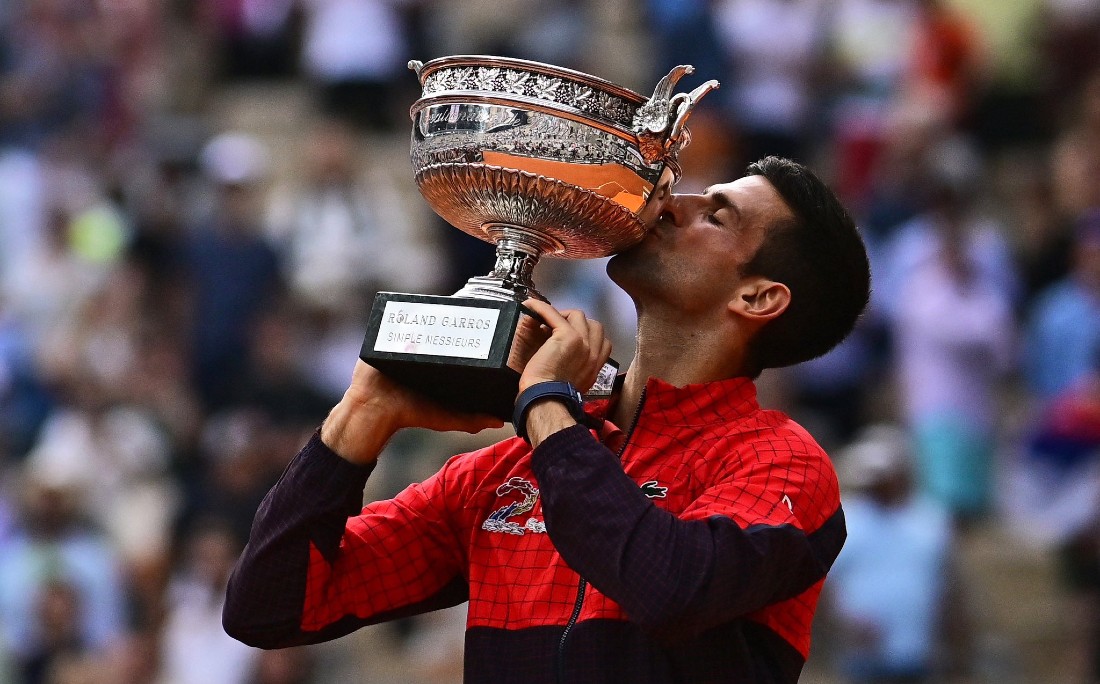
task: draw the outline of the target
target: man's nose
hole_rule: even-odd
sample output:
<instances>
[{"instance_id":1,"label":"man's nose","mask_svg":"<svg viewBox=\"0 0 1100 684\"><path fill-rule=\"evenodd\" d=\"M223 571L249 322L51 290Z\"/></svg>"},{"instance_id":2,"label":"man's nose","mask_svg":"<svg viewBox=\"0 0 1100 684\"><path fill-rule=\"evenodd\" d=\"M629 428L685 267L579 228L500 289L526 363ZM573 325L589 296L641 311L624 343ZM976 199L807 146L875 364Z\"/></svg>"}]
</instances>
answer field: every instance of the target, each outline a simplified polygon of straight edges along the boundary
<instances>
[{"instance_id":1,"label":"man's nose","mask_svg":"<svg viewBox=\"0 0 1100 684\"><path fill-rule=\"evenodd\" d=\"M667 201L663 208L662 217L666 220L678 226L683 225L690 219L692 212L697 211L701 205L703 199L703 195L693 194L672 194Z\"/></svg>"}]
</instances>

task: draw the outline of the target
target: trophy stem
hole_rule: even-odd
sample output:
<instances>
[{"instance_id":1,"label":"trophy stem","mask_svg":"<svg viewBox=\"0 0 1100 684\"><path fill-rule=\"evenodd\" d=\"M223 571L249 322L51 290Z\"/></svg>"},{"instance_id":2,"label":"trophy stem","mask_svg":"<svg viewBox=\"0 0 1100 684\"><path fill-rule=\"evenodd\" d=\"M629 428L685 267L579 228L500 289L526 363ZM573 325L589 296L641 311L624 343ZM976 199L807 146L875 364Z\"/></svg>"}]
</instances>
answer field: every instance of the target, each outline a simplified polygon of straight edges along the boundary
<instances>
[{"instance_id":1,"label":"trophy stem","mask_svg":"<svg viewBox=\"0 0 1100 684\"><path fill-rule=\"evenodd\" d=\"M555 239L519 226L504 224L487 224L484 228L496 245L496 261L493 271L488 275L471 278L463 288L455 293L454 297L468 297L509 301L522 301L530 297L546 301L545 297L536 289L532 281L533 270L543 253L560 251L565 248Z\"/></svg>"}]
</instances>

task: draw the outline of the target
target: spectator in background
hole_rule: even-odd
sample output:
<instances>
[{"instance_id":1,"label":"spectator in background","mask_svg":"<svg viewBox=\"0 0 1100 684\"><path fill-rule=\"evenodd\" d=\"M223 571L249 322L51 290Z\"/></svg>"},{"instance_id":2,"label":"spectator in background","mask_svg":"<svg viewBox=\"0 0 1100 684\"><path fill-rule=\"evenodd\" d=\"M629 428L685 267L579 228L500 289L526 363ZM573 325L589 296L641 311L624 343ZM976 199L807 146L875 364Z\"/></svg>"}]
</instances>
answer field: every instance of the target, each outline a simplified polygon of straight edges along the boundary
<instances>
[{"instance_id":1,"label":"spectator in background","mask_svg":"<svg viewBox=\"0 0 1100 684\"><path fill-rule=\"evenodd\" d=\"M591 5L583 0L543 0L532 4L528 11L521 14L522 20L515 34L505 42L505 54L562 66L583 69L592 57L587 51L587 46L593 42L595 11Z\"/></svg>"},{"instance_id":2,"label":"spectator in background","mask_svg":"<svg viewBox=\"0 0 1100 684\"><path fill-rule=\"evenodd\" d=\"M26 327L35 345L39 345L48 340L47 334L60 322L74 316L79 307L102 280L102 270L74 253L69 242L70 215L58 207L48 215L41 240L10 269L5 280L4 295L11 304L13 312Z\"/></svg>"},{"instance_id":3,"label":"spectator in background","mask_svg":"<svg viewBox=\"0 0 1100 684\"><path fill-rule=\"evenodd\" d=\"M836 641L841 668L853 684L917 683L931 681L935 671L948 589L946 578L953 547L952 527L948 511L936 501L919 493L913 480L912 452L908 435L898 427L880 425L867 428L853 444L838 454L841 471L848 538L825 586L830 616L839 626Z\"/></svg>"},{"instance_id":4,"label":"spectator in background","mask_svg":"<svg viewBox=\"0 0 1100 684\"><path fill-rule=\"evenodd\" d=\"M201 439L202 481L183 516L180 529L187 530L207 518L217 518L231 533L241 548L247 540L255 511L267 491L277 480L288 459L280 449L279 432L274 429L271 416L256 408L237 406L209 415Z\"/></svg>"},{"instance_id":5,"label":"spectator in background","mask_svg":"<svg viewBox=\"0 0 1100 684\"><path fill-rule=\"evenodd\" d=\"M1090 0L1042 0L1044 25L1040 43L1043 55L1044 73L1043 83L1046 97L1055 117L1059 117L1090 77L1091 73L1100 67L1100 5Z\"/></svg>"},{"instance_id":6,"label":"spectator in background","mask_svg":"<svg viewBox=\"0 0 1100 684\"><path fill-rule=\"evenodd\" d=\"M3 46L0 64L0 146L15 145L35 150L60 131L80 127L100 132L109 130L108 119L111 112L111 69L103 46L96 38L100 36L99 4L70 0L45 3L14 3L2 38Z\"/></svg>"},{"instance_id":7,"label":"spectator in background","mask_svg":"<svg viewBox=\"0 0 1100 684\"><path fill-rule=\"evenodd\" d=\"M715 12L716 3L711 0L645 0L647 26L655 44L656 59L653 68L655 78L663 77L672 66L683 63L696 66L696 75L704 79L720 77L718 75L728 73L728 60L717 31ZM700 109L693 114L697 116L704 110ZM693 118L693 132L697 120Z\"/></svg>"},{"instance_id":8,"label":"spectator in background","mask_svg":"<svg viewBox=\"0 0 1100 684\"><path fill-rule=\"evenodd\" d=\"M202 170L216 193L213 213L197 228L187 249L184 266L193 298L193 361L196 387L208 410L225 406L230 400L246 355L250 329L258 314L272 302L281 288L280 267L276 253L265 237L261 222L262 196L261 189L269 171L268 151L252 136L234 132L218 135L204 147L201 156Z\"/></svg>"},{"instance_id":9,"label":"spectator in background","mask_svg":"<svg viewBox=\"0 0 1100 684\"><path fill-rule=\"evenodd\" d=\"M0 286L7 293L11 287L13 269L20 268L22 263L37 251L41 250L41 243L45 242L47 217L44 169L38 155L28 150L5 146L0 142L0 239L5 247L0 252ZM12 306L22 306L20 301L12 301ZM0 45L5 36L0 33Z\"/></svg>"},{"instance_id":10,"label":"spectator in background","mask_svg":"<svg viewBox=\"0 0 1100 684\"><path fill-rule=\"evenodd\" d=\"M837 0L829 5L829 79L831 87L829 109L826 114L830 123L829 144L834 147L837 180L841 193L853 206L860 207L866 200L890 117L907 70L909 56L918 15L915 0Z\"/></svg>"},{"instance_id":11,"label":"spectator in background","mask_svg":"<svg viewBox=\"0 0 1100 684\"><path fill-rule=\"evenodd\" d=\"M137 363L138 347L144 324L146 285L144 273L128 264L119 264L72 310L52 321L48 333L38 341L38 362L41 373L53 387L63 392L72 389L78 384L87 384L108 399L117 399L124 393L133 368Z\"/></svg>"},{"instance_id":12,"label":"spectator in background","mask_svg":"<svg viewBox=\"0 0 1100 684\"><path fill-rule=\"evenodd\" d=\"M425 45L430 51L429 58L452 54L486 54L508 56L546 62L568 68L583 70L590 68L593 60L602 61L608 56L598 45L600 14L616 15L615 9L606 12L588 0L466 0L462 3L428 2L427 11L422 13L426 36ZM677 2L661 2L673 12L678 11ZM692 40L700 39L697 32ZM660 75L667 73L667 67Z\"/></svg>"},{"instance_id":13,"label":"spectator in background","mask_svg":"<svg viewBox=\"0 0 1100 684\"><path fill-rule=\"evenodd\" d=\"M60 580L51 580L41 587L36 597L35 616L40 626L39 639L35 649L23 662L21 684L51 684L60 680L60 673L68 669L81 669L85 671L96 666L94 655L87 649L81 628L84 609L79 588Z\"/></svg>"},{"instance_id":14,"label":"spectator in background","mask_svg":"<svg viewBox=\"0 0 1100 684\"><path fill-rule=\"evenodd\" d=\"M880 282L896 355L900 396L906 423L916 436L917 472L921 489L936 498L962 520L988 512L993 491L993 460L997 426L999 382L1011 368L1015 342L1011 287L1015 277L999 227L977 217L972 198L978 173L955 159L956 151L944 156L930 183L933 189L928 210L900 231L887 262L887 272Z\"/></svg>"},{"instance_id":15,"label":"spectator in background","mask_svg":"<svg viewBox=\"0 0 1100 684\"><path fill-rule=\"evenodd\" d=\"M867 419L866 401L868 394L882 374L886 354L880 318L873 308L866 312L848 338L825 355L781 371L792 405L790 412L827 449L849 442Z\"/></svg>"},{"instance_id":16,"label":"spectator in background","mask_svg":"<svg viewBox=\"0 0 1100 684\"><path fill-rule=\"evenodd\" d=\"M294 74L296 50L296 0L202 0L201 9L213 33L220 51L221 70L224 77L229 79L286 78Z\"/></svg>"},{"instance_id":17,"label":"spectator in background","mask_svg":"<svg viewBox=\"0 0 1100 684\"><path fill-rule=\"evenodd\" d=\"M1029 388L1040 402L1045 402L1070 389L1090 372L1100 351L1100 209L1093 209L1080 216L1076 226L1072 271L1067 277L1043 291L1034 301L1027 327L1024 369Z\"/></svg>"},{"instance_id":18,"label":"spectator in background","mask_svg":"<svg viewBox=\"0 0 1100 684\"><path fill-rule=\"evenodd\" d=\"M342 396L347 380L347 359L357 356L363 343L366 325L364 316L368 312L366 301L359 303L353 311L332 307L304 307L298 320L303 333L309 340L309 344L303 347L301 356L296 360L306 380L316 392L328 398L330 403Z\"/></svg>"},{"instance_id":19,"label":"spectator in background","mask_svg":"<svg viewBox=\"0 0 1100 684\"><path fill-rule=\"evenodd\" d=\"M395 127L397 107L393 97L398 78L407 77L406 65L409 58L408 35L401 10L411 0L303 0L304 24L302 72L317 86L322 111L370 131L389 132Z\"/></svg>"},{"instance_id":20,"label":"spectator in background","mask_svg":"<svg viewBox=\"0 0 1100 684\"><path fill-rule=\"evenodd\" d=\"M273 420L272 428L279 432L291 432L291 443L297 443L301 431L311 431L323 420L329 409L328 398L315 390L302 373L299 365L306 346L296 322L297 311L289 307L273 307L259 315L254 327L245 368L240 384L235 388L233 405L258 408Z\"/></svg>"},{"instance_id":21,"label":"spectator in background","mask_svg":"<svg viewBox=\"0 0 1100 684\"><path fill-rule=\"evenodd\" d=\"M1050 286L1064 278L1070 272L1073 247L1073 221L1064 216L1054 199L1057 190L1048 165L1032 164L1027 158L1020 158L1015 162L1002 209L1015 227L1017 260L1020 265L1023 287L1023 296L1017 308L1019 312L1026 312L1032 305L1036 296Z\"/></svg>"},{"instance_id":22,"label":"spectator in background","mask_svg":"<svg viewBox=\"0 0 1100 684\"><path fill-rule=\"evenodd\" d=\"M186 316L185 296L182 270L188 237L186 232L201 217L198 213L205 187L195 172L196 157L207 135L196 121L182 117L161 123L154 134L150 134L150 159L136 165L126 184L127 209L133 220L133 238L128 246L127 257L144 271L149 282L149 297L158 302L157 310L150 312L158 324L178 326Z\"/></svg>"},{"instance_id":23,"label":"spectator in background","mask_svg":"<svg viewBox=\"0 0 1100 684\"><path fill-rule=\"evenodd\" d=\"M924 107L938 112L937 118L954 126L966 123L979 94L981 59L977 33L965 15L945 0L919 0L908 71L903 84L903 97L912 98L922 103Z\"/></svg>"},{"instance_id":24,"label":"spectator in background","mask_svg":"<svg viewBox=\"0 0 1100 684\"><path fill-rule=\"evenodd\" d=\"M1055 142L1052 151L1052 172L1058 208L1064 216L1072 218L1079 216L1084 212L1100 206L1100 144L1100 68L1091 74L1074 100L1079 103Z\"/></svg>"},{"instance_id":25,"label":"spectator in background","mask_svg":"<svg viewBox=\"0 0 1100 684\"><path fill-rule=\"evenodd\" d=\"M1074 661L1082 675L1078 682L1100 682L1100 350L1099 346L1089 371L1044 404L1037 418L1029 428L1012 480L1012 524L1033 542L1056 557L1061 583L1069 591L1073 607L1065 613L1072 616L1071 629Z\"/></svg>"},{"instance_id":26,"label":"spectator in background","mask_svg":"<svg viewBox=\"0 0 1100 684\"><path fill-rule=\"evenodd\" d=\"M215 518L197 523L186 542L183 562L171 580L168 589L168 604L161 650L161 675L165 684L246 684L260 657L260 651L244 645L228 636L221 627L221 615L226 583L241 545L227 524Z\"/></svg>"},{"instance_id":27,"label":"spectator in background","mask_svg":"<svg viewBox=\"0 0 1100 684\"><path fill-rule=\"evenodd\" d=\"M345 312L362 305L379 289L421 292L439 287L442 257L410 213L407 201L395 188L389 169L376 168L380 162L373 150L364 150L353 129L339 120L321 119L312 126L302 146L303 171L299 185L274 192L269 212L268 233L280 249L291 294L310 307L334 307Z\"/></svg>"},{"instance_id":28,"label":"spectator in background","mask_svg":"<svg viewBox=\"0 0 1100 684\"><path fill-rule=\"evenodd\" d=\"M53 400L37 371L34 361L35 348L33 338L28 333L26 327L11 310L11 301L0 296L0 455L0 468L6 458L21 459L33 445L39 429L53 408Z\"/></svg>"},{"instance_id":29,"label":"spectator in background","mask_svg":"<svg viewBox=\"0 0 1100 684\"><path fill-rule=\"evenodd\" d=\"M101 530L129 572L139 574L145 569L159 564L171 545L170 532L178 502L176 486L169 477L170 453L167 435L148 414L107 394L101 386L77 375L65 389L64 399L43 425L38 440L27 455L27 467L80 484L84 489L82 497L88 518Z\"/></svg>"},{"instance_id":30,"label":"spectator in background","mask_svg":"<svg viewBox=\"0 0 1100 684\"><path fill-rule=\"evenodd\" d=\"M0 647L10 649L11 659L18 667L32 668L62 651L74 648L80 653L103 654L121 638L125 628L125 596L120 561L109 539L89 524L84 514L83 503L88 494L88 483L66 470L42 463L33 463L23 469L22 493L23 501L18 531L0 549Z\"/></svg>"},{"instance_id":31,"label":"spectator in background","mask_svg":"<svg viewBox=\"0 0 1100 684\"><path fill-rule=\"evenodd\" d=\"M730 83L723 83L724 101L734 120L743 148L740 156L746 163L768 155L776 155L806 162L808 132L815 113L815 78L821 74L821 61L826 40L827 3L818 0L726 0L717 3L714 10L718 33L732 69Z\"/></svg>"}]
</instances>

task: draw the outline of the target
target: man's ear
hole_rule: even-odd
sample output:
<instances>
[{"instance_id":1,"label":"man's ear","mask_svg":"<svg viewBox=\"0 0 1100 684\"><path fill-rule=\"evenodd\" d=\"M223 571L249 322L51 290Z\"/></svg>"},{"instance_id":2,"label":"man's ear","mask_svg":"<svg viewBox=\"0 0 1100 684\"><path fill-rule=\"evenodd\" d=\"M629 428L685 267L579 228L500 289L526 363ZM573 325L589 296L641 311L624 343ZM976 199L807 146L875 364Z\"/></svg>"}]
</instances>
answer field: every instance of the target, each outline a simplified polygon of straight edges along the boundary
<instances>
[{"instance_id":1,"label":"man's ear","mask_svg":"<svg viewBox=\"0 0 1100 684\"><path fill-rule=\"evenodd\" d=\"M740 285L729 302L728 307L730 311L746 319L762 323L769 321L777 317L787 309L791 300L791 294L789 288L782 283L760 277L747 279Z\"/></svg>"}]
</instances>

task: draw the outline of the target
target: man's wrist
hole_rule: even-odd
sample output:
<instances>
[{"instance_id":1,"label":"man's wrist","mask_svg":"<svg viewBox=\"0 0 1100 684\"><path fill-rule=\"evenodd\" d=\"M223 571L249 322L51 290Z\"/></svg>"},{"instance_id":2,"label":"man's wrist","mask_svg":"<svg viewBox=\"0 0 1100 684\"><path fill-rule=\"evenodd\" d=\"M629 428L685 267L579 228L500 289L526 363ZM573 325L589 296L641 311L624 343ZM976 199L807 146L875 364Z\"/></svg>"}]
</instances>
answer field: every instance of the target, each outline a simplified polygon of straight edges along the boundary
<instances>
[{"instance_id":1,"label":"man's wrist","mask_svg":"<svg viewBox=\"0 0 1100 684\"><path fill-rule=\"evenodd\" d=\"M531 384L518 394L513 415L513 421L517 434L535 446L544 438L556 431L580 422L584 418L583 405L583 397L573 385L564 381L545 381Z\"/></svg>"},{"instance_id":2,"label":"man's wrist","mask_svg":"<svg viewBox=\"0 0 1100 684\"><path fill-rule=\"evenodd\" d=\"M368 401L358 401L345 396L331 411L321 427L320 438L326 447L345 460L358 465L368 465L376 461L383 448L395 431L385 420L385 414Z\"/></svg>"},{"instance_id":3,"label":"man's wrist","mask_svg":"<svg viewBox=\"0 0 1100 684\"><path fill-rule=\"evenodd\" d=\"M533 449L540 445L545 439L559 431L578 424L566 405L551 398L547 398L533 403L527 413L526 424L527 438Z\"/></svg>"}]
</instances>

